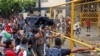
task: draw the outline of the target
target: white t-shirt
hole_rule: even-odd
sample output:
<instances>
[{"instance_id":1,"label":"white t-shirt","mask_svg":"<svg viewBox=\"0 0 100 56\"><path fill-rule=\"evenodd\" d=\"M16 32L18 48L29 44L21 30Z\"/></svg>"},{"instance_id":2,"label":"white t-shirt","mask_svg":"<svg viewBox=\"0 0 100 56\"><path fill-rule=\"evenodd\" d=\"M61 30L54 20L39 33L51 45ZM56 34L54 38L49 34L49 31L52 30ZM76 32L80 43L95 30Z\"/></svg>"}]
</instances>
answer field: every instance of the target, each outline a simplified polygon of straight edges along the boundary
<instances>
[{"instance_id":1,"label":"white t-shirt","mask_svg":"<svg viewBox=\"0 0 100 56\"><path fill-rule=\"evenodd\" d=\"M19 53L17 52L21 49L19 48L24 48L19 45L17 46L16 47L16 51L14 52ZM27 51L25 50L24 49L23 56L27 56Z\"/></svg>"},{"instance_id":2,"label":"white t-shirt","mask_svg":"<svg viewBox=\"0 0 100 56\"><path fill-rule=\"evenodd\" d=\"M78 30L76 29L80 28L80 22L76 22L74 25L74 30Z\"/></svg>"}]
</instances>

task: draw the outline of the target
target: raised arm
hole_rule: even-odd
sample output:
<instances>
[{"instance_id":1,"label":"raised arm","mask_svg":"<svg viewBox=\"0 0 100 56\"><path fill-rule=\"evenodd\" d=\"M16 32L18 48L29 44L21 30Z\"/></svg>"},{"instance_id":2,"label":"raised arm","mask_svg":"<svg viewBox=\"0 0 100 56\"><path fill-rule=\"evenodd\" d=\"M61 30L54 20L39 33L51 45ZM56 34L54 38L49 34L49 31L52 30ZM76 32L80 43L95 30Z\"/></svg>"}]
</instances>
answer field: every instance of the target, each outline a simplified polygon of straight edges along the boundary
<instances>
[{"instance_id":1,"label":"raised arm","mask_svg":"<svg viewBox=\"0 0 100 56\"><path fill-rule=\"evenodd\" d=\"M62 34L59 34L55 35L51 35L48 37L54 38L58 37Z\"/></svg>"},{"instance_id":2,"label":"raised arm","mask_svg":"<svg viewBox=\"0 0 100 56\"><path fill-rule=\"evenodd\" d=\"M79 51L83 51L90 50L94 50L96 48L94 47L89 47L91 48L85 47L78 47L80 48L73 49L72 48L71 53L75 53Z\"/></svg>"}]
</instances>

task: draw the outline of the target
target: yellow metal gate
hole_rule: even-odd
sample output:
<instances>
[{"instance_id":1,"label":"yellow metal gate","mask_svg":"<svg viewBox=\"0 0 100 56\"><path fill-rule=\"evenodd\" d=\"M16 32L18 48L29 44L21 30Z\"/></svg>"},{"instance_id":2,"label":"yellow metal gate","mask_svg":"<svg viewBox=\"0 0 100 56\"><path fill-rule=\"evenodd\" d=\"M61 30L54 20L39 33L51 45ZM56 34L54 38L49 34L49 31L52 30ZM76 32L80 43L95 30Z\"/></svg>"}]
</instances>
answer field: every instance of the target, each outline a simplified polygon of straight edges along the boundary
<instances>
[{"instance_id":1,"label":"yellow metal gate","mask_svg":"<svg viewBox=\"0 0 100 56\"><path fill-rule=\"evenodd\" d=\"M81 11L80 16L81 22L84 26L84 24L87 19L91 21L92 24L98 26L98 21L99 23L98 19L99 21L99 13L100 5L99 7L100 3L97 1L92 1L92 2L89 0L85 0L81 2Z\"/></svg>"},{"instance_id":2,"label":"yellow metal gate","mask_svg":"<svg viewBox=\"0 0 100 56\"><path fill-rule=\"evenodd\" d=\"M69 35L70 35L70 47L72 49L74 47L74 42L73 41L77 42L76 39L78 38L75 36L75 34L74 34L74 29L73 29L74 28L74 25L76 22L80 22L81 23L81 26L80 27L84 30L82 31L83 36L81 37L81 36L79 36L80 39L78 39L79 41L78 42L81 41L80 39L82 39L82 40L84 43L87 43L88 42L88 44L93 45L89 43L89 42L94 43L94 42L96 43L95 41L90 41L87 36L84 36L88 34L94 35L97 36L98 33L98 30L100 31L100 13L99 12L100 12L100 1L99 0L77 0L75 1L75 0L69 2L67 2L63 4L57 5L57 6L54 5L54 6L52 6L50 7L50 18L54 18L54 20L57 20L61 22L57 22L62 24L62 22L61 21L63 21L64 20L65 23L66 19L69 19L70 22L70 29L69 32L70 34ZM96 30L96 31L94 31L92 33L96 33L96 35L95 34L92 34L89 32L86 31L86 21L89 20L91 21L91 25L94 28L94 30ZM61 24L61 30L57 30L57 31L54 29L57 32L61 32L61 34L63 34L63 31L62 31L63 29ZM86 41L85 39L83 39L84 37L86 38L87 37ZM66 13L69 13L66 15ZM69 10L67 10L69 8ZM75 39L74 41L73 39ZM66 27L66 26L63 26ZM72 56L72 53L71 56ZM65 12L67 12L65 13ZM64 19L62 20L62 19ZM84 35L84 34L86 34ZM85 45L83 44L83 45ZM63 17L62 17L63 16ZM69 23L69 22L68 22ZM69 26L69 25L68 25ZM84 26L85 26L85 27ZM55 27L56 28L56 27ZM65 30L66 31L66 30ZM63 36L64 37L64 36ZM95 37L94 37L95 38ZM69 39L69 38L68 39ZM52 43L51 43L52 44Z\"/></svg>"}]
</instances>

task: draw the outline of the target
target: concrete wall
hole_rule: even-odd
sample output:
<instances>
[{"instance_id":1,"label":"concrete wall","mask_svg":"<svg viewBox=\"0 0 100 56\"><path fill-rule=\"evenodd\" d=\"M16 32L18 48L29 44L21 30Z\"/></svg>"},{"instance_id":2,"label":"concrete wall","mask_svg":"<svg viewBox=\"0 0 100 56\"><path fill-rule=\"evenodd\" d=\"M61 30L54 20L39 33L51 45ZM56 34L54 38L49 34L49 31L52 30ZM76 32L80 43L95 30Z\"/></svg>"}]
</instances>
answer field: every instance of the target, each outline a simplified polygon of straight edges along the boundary
<instances>
[{"instance_id":1,"label":"concrete wall","mask_svg":"<svg viewBox=\"0 0 100 56\"><path fill-rule=\"evenodd\" d=\"M41 7L49 7L61 4L66 2L66 0L48 0L48 2L43 2L41 3Z\"/></svg>"},{"instance_id":2,"label":"concrete wall","mask_svg":"<svg viewBox=\"0 0 100 56\"><path fill-rule=\"evenodd\" d=\"M46 11L47 10L41 10L41 16L44 16Z\"/></svg>"},{"instance_id":3,"label":"concrete wall","mask_svg":"<svg viewBox=\"0 0 100 56\"><path fill-rule=\"evenodd\" d=\"M61 8L62 12L58 14L58 19L62 18L61 17L61 16L66 17L66 9L62 9ZM56 17L56 14L55 15Z\"/></svg>"},{"instance_id":4,"label":"concrete wall","mask_svg":"<svg viewBox=\"0 0 100 56\"><path fill-rule=\"evenodd\" d=\"M41 2L41 7L44 8L48 8L46 7L50 8L49 7L61 4L71 1L69 0L48 0L48 2ZM70 15L70 7L68 7L64 9L60 9L62 10L62 13L59 13L58 17L59 16L58 18L60 18L61 14L62 15L65 17ZM48 9L42 9L41 11L41 15L44 16L46 12L46 10L50 10ZM56 15L57 14L55 9L54 12L54 19ZM47 14L48 18L50 15L48 12ZM38 4L36 4L36 8L38 5ZM36 2L38 3L38 1Z\"/></svg>"},{"instance_id":5,"label":"concrete wall","mask_svg":"<svg viewBox=\"0 0 100 56\"><path fill-rule=\"evenodd\" d=\"M65 18L66 16L66 9L61 9L62 11L63 12L58 14L58 18L59 20L62 14ZM50 13L46 13L46 10L41 10L41 16L45 16L45 12L47 16L50 17ZM54 18L53 16L54 20L57 14L56 10L54 10Z\"/></svg>"},{"instance_id":6,"label":"concrete wall","mask_svg":"<svg viewBox=\"0 0 100 56\"><path fill-rule=\"evenodd\" d=\"M70 16L70 11L71 9L68 5L66 8L66 16ZM70 0L66 0L66 2L72 1Z\"/></svg>"},{"instance_id":7,"label":"concrete wall","mask_svg":"<svg viewBox=\"0 0 100 56\"><path fill-rule=\"evenodd\" d=\"M81 6L75 6L75 22L80 21L80 16L81 8L80 10Z\"/></svg>"}]
</instances>

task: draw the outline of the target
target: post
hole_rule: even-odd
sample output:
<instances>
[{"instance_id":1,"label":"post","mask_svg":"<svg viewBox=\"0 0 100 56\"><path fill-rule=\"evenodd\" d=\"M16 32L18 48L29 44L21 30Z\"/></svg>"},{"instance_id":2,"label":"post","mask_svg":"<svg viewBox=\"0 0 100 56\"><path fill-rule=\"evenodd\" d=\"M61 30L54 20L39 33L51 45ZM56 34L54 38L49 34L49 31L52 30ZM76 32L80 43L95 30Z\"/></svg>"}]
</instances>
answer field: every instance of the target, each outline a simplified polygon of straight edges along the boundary
<instances>
[{"instance_id":1,"label":"post","mask_svg":"<svg viewBox=\"0 0 100 56\"><path fill-rule=\"evenodd\" d=\"M52 38L49 38L49 44L51 48L52 46ZM50 7L50 18L52 18L52 7ZM51 29L52 29L52 28L51 27Z\"/></svg>"},{"instance_id":2,"label":"post","mask_svg":"<svg viewBox=\"0 0 100 56\"><path fill-rule=\"evenodd\" d=\"M72 35L74 35L73 32L74 18L75 18L74 15L75 17L74 13L75 15L74 6L74 2L72 2L71 5L71 32L70 37L72 40L74 36ZM70 49L73 49L74 45L74 43L71 39L70 41ZM73 54L70 54L70 56L73 56Z\"/></svg>"},{"instance_id":3,"label":"post","mask_svg":"<svg viewBox=\"0 0 100 56\"><path fill-rule=\"evenodd\" d=\"M52 18L52 7L50 7L50 18Z\"/></svg>"},{"instance_id":4,"label":"post","mask_svg":"<svg viewBox=\"0 0 100 56\"><path fill-rule=\"evenodd\" d=\"M82 11L80 14L80 24L82 27L83 22L82 24Z\"/></svg>"},{"instance_id":5,"label":"post","mask_svg":"<svg viewBox=\"0 0 100 56\"><path fill-rule=\"evenodd\" d=\"M100 31L100 12L98 12L98 27L99 33ZM99 34L100 37L100 33Z\"/></svg>"},{"instance_id":6,"label":"post","mask_svg":"<svg viewBox=\"0 0 100 56\"><path fill-rule=\"evenodd\" d=\"M38 6L39 12L41 15L41 0L38 0Z\"/></svg>"}]
</instances>

